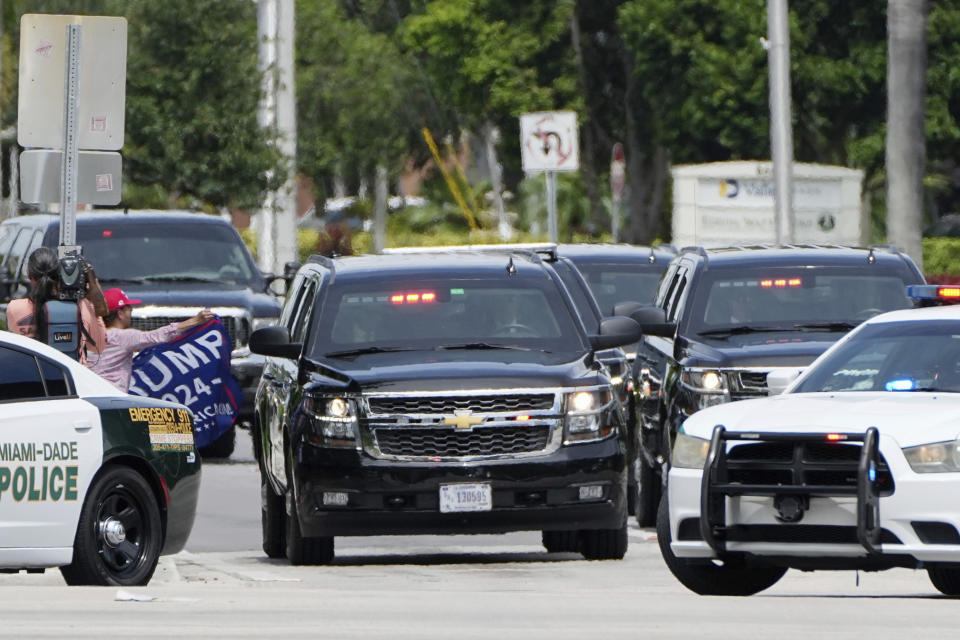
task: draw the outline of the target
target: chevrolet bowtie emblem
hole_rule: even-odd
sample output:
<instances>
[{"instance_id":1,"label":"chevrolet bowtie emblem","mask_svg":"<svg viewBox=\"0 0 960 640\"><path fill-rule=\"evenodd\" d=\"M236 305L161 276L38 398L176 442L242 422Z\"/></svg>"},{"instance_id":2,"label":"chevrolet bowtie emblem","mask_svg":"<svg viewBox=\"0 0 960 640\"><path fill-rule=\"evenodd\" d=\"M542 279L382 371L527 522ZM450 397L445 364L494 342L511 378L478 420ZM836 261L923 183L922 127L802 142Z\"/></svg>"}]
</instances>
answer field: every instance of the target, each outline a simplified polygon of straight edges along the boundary
<instances>
[{"instance_id":1,"label":"chevrolet bowtie emblem","mask_svg":"<svg viewBox=\"0 0 960 640\"><path fill-rule=\"evenodd\" d=\"M483 423L483 418L479 416L472 416L468 411L454 411L455 415L452 417L444 417L444 424L453 425L458 429L469 429L478 424Z\"/></svg>"}]
</instances>

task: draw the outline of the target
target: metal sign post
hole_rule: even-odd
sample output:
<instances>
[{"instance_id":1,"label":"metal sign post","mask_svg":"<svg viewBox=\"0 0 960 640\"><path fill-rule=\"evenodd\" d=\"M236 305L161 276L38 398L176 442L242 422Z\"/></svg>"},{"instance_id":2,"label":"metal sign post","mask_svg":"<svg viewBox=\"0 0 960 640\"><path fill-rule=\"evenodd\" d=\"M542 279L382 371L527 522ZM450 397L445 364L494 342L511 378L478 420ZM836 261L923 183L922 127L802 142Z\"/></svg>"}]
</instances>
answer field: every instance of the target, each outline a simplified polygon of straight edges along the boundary
<instances>
[{"instance_id":1,"label":"metal sign post","mask_svg":"<svg viewBox=\"0 0 960 640\"><path fill-rule=\"evenodd\" d=\"M80 69L80 46L82 27L78 24L67 24L66 29L66 59L63 140L63 151L61 161L61 184L60 193L61 197L59 251L60 258L72 251L80 250L76 245L77 177L78 147L77 124L77 109Z\"/></svg>"},{"instance_id":2,"label":"metal sign post","mask_svg":"<svg viewBox=\"0 0 960 640\"><path fill-rule=\"evenodd\" d=\"M556 173L560 171L576 171L579 167L579 148L578 143L576 113L571 111L524 113L520 117L521 148L523 171L528 172L545 171L546 177L547 221L549 242L558 242L557 187Z\"/></svg>"}]
</instances>

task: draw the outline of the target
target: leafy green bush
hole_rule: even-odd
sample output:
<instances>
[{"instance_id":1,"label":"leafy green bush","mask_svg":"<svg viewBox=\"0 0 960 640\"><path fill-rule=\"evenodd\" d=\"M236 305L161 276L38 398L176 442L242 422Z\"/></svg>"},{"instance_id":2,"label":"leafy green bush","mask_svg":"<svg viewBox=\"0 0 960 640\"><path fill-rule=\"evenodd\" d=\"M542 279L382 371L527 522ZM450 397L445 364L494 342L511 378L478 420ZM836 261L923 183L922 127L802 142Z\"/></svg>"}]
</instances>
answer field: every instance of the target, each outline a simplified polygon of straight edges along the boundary
<instances>
[{"instance_id":1,"label":"leafy green bush","mask_svg":"<svg viewBox=\"0 0 960 640\"><path fill-rule=\"evenodd\" d=\"M954 237L929 237L923 239L923 260L925 273L931 275L960 275L960 238Z\"/></svg>"}]
</instances>

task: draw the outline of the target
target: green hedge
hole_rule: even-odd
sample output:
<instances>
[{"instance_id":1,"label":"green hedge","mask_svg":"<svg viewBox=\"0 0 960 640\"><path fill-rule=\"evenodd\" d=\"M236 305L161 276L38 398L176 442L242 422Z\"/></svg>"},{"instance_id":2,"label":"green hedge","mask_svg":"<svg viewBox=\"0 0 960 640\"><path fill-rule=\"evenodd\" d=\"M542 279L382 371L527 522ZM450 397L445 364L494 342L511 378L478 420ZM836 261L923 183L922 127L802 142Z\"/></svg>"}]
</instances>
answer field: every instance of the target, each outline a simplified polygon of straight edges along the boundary
<instances>
[{"instance_id":1,"label":"green hedge","mask_svg":"<svg viewBox=\"0 0 960 640\"><path fill-rule=\"evenodd\" d=\"M930 237L923 239L923 260L925 273L932 276L946 275L953 276L960 275L960 238L954 237Z\"/></svg>"}]
</instances>

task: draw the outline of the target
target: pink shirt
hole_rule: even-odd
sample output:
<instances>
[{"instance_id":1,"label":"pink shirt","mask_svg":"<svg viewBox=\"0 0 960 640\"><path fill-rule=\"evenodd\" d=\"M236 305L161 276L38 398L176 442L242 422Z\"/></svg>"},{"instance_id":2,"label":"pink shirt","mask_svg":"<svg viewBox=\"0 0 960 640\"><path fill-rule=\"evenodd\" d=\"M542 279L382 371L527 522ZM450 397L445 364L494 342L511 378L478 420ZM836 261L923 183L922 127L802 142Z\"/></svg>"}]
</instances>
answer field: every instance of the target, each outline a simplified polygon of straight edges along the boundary
<instances>
[{"instance_id":1,"label":"pink shirt","mask_svg":"<svg viewBox=\"0 0 960 640\"><path fill-rule=\"evenodd\" d=\"M90 354L88 367L126 393L129 389L133 357L135 352L147 346L168 342L179 334L177 323L170 324L151 331L143 331L136 329L127 329L107 328L106 333L106 348L98 355Z\"/></svg>"}]
</instances>

